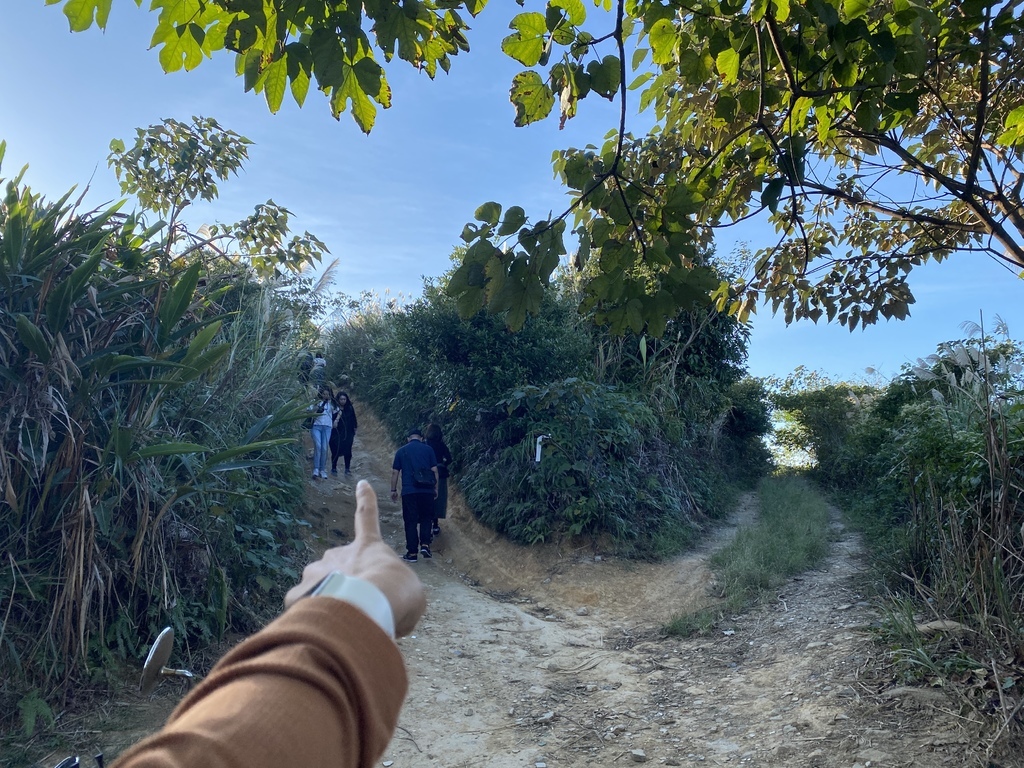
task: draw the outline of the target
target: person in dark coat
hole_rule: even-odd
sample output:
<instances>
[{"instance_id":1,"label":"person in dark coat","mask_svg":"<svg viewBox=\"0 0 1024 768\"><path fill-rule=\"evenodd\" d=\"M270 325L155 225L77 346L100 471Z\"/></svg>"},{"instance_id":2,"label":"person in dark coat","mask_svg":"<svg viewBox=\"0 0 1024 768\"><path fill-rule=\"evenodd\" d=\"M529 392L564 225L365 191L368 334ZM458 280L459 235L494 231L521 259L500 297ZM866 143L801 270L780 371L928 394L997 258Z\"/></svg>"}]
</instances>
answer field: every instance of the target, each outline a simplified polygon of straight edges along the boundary
<instances>
[{"instance_id":1,"label":"person in dark coat","mask_svg":"<svg viewBox=\"0 0 1024 768\"><path fill-rule=\"evenodd\" d=\"M448 447L444 441L441 427L435 423L431 423L426 427L425 434L426 442L434 451L437 462L438 476L438 492L434 504L434 518L431 532L433 536L440 534L439 520L446 518L447 510L449 466L452 460L452 456Z\"/></svg>"},{"instance_id":2,"label":"person in dark coat","mask_svg":"<svg viewBox=\"0 0 1024 768\"><path fill-rule=\"evenodd\" d=\"M331 475L337 475L338 457L344 457L344 474L349 476L354 437L358 425L355 411L350 398L346 392L339 392L336 396L337 409L330 440L331 460L332 464Z\"/></svg>"}]
</instances>

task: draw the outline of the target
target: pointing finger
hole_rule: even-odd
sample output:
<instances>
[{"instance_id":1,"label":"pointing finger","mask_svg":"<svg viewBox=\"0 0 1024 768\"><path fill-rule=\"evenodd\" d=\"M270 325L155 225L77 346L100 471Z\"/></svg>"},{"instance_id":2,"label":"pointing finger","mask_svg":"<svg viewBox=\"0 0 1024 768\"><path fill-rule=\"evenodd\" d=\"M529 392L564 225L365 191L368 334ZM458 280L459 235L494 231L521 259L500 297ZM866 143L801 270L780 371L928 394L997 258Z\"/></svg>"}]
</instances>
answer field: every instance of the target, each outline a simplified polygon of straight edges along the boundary
<instances>
[{"instance_id":1,"label":"pointing finger","mask_svg":"<svg viewBox=\"0 0 1024 768\"><path fill-rule=\"evenodd\" d=\"M376 493L368 481L360 480L357 485L356 492L357 503L354 520L355 532L355 541L359 543L369 543L382 540L379 519L379 511Z\"/></svg>"}]
</instances>

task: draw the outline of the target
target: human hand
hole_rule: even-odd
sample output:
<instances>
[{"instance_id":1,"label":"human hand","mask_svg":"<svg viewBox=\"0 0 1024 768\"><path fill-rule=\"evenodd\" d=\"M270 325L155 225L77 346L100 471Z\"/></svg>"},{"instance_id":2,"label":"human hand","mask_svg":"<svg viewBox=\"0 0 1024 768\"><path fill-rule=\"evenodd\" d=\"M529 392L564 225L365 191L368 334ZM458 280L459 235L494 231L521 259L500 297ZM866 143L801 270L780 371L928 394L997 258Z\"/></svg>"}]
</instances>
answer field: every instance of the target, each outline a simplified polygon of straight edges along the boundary
<instances>
[{"instance_id":1,"label":"human hand","mask_svg":"<svg viewBox=\"0 0 1024 768\"><path fill-rule=\"evenodd\" d=\"M392 490L390 493L391 499L393 502L397 501L398 494L397 490Z\"/></svg>"},{"instance_id":2,"label":"human hand","mask_svg":"<svg viewBox=\"0 0 1024 768\"><path fill-rule=\"evenodd\" d=\"M368 482L360 480L356 488L355 540L349 544L327 550L319 560L310 563L304 568L302 581L288 592L284 604L289 607L306 595L329 573L336 571L371 582L383 592L391 605L397 637L410 634L425 610L426 604L423 585L409 566L402 562L392 549L382 541L379 523L379 512L376 494Z\"/></svg>"}]
</instances>

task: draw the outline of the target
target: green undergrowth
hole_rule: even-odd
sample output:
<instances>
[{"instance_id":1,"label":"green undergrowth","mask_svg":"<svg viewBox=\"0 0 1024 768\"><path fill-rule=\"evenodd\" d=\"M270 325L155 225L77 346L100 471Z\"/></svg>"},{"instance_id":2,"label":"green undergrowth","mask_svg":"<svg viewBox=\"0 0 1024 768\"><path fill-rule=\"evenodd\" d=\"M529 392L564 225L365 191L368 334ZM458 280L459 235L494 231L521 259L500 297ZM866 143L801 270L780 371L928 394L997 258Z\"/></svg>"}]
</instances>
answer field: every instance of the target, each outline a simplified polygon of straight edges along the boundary
<instances>
[{"instance_id":1,"label":"green undergrowth","mask_svg":"<svg viewBox=\"0 0 1024 768\"><path fill-rule=\"evenodd\" d=\"M793 576L814 567L823 561L829 550L829 513L826 501L807 481L797 476L778 476L764 479L758 486L759 515L756 524L739 529L733 541L712 556L710 562L716 576L720 598L713 606L694 612L679 613L664 628L667 634L685 637L709 632L722 616L738 612L756 603L763 594L777 587Z\"/></svg>"}]
</instances>

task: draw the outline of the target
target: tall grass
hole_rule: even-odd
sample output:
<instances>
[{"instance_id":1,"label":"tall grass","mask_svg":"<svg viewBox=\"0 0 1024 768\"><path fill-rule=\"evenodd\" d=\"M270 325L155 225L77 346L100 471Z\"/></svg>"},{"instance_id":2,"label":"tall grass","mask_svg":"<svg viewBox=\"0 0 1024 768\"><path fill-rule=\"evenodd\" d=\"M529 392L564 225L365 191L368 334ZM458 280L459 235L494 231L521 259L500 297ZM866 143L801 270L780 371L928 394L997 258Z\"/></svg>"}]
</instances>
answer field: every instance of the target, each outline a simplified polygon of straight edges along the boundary
<instances>
[{"instance_id":1,"label":"tall grass","mask_svg":"<svg viewBox=\"0 0 1024 768\"><path fill-rule=\"evenodd\" d=\"M812 568L821 563L828 554L830 537L829 512L825 499L803 478L795 476L778 476L763 479L758 488L759 515L755 524L738 530L733 540L711 557L710 563L714 570L719 587L720 602L707 609L674 617L664 629L669 634L685 636L708 630L723 612L735 613L755 603L762 595L784 583L788 578Z\"/></svg>"},{"instance_id":2,"label":"tall grass","mask_svg":"<svg viewBox=\"0 0 1024 768\"><path fill-rule=\"evenodd\" d=\"M302 477L293 456L297 387L292 350L295 324L272 290L240 274L211 275L198 261L158 263L134 219L111 210L82 214L66 198L50 203L23 186L18 178L7 184L0 202L0 452L0 724L22 712L25 727L77 692L76 683L101 673L108 658L138 653L155 627L172 623L183 638L208 642L229 628L252 629L266 601L279 604L281 577L296 578L303 547L294 513Z\"/></svg>"}]
</instances>

